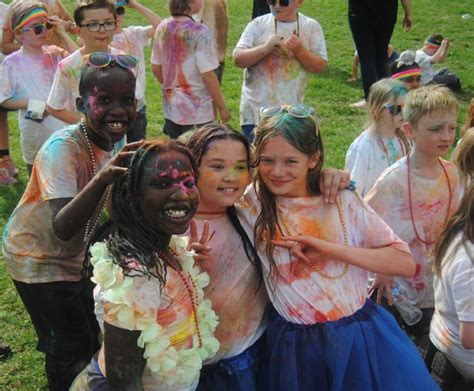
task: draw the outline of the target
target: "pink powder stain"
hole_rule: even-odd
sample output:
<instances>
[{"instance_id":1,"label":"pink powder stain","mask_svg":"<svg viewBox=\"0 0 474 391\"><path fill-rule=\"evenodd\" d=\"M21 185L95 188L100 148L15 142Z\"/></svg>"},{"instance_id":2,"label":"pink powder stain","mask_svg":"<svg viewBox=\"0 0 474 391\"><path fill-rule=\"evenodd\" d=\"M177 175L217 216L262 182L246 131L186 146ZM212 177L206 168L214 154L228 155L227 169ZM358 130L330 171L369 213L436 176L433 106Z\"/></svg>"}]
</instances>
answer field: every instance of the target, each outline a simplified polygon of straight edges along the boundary
<instances>
[{"instance_id":1,"label":"pink powder stain","mask_svg":"<svg viewBox=\"0 0 474 391\"><path fill-rule=\"evenodd\" d=\"M174 185L175 188L179 188L182 192L187 193L193 189L190 188L186 186L186 183L190 183L188 182L192 181L194 185L195 178L194 177L194 176L188 176L186 177L178 183Z\"/></svg>"},{"instance_id":2,"label":"pink powder stain","mask_svg":"<svg viewBox=\"0 0 474 391\"><path fill-rule=\"evenodd\" d=\"M169 165L167 169L160 174L160 177L168 176L173 179L177 179L180 175L180 174L179 170L175 168L171 165Z\"/></svg>"},{"instance_id":3,"label":"pink powder stain","mask_svg":"<svg viewBox=\"0 0 474 391\"><path fill-rule=\"evenodd\" d=\"M416 264L415 274L414 277L416 277L420 275L421 267L421 265L420 264Z\"/></svg>"}]
</instances>

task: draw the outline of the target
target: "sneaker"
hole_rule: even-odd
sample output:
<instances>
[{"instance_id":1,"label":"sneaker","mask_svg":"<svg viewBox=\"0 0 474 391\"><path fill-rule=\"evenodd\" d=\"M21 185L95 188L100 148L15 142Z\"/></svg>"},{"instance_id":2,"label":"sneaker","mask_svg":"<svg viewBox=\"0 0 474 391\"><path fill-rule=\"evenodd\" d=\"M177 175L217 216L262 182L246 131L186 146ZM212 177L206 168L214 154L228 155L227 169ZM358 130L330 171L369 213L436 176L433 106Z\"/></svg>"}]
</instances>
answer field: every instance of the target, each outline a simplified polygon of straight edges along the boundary
<instances>
[{"instance_id":1,"label":"sneaker","mask_svg":"<svg viewBox=\"0 0 474 391\"><path fill-rule=\"evenodd\" d=\"M10 176L16 176L19 174L19 170L15 167L13 160L8 155L1 158L0 159L0 168L6 168L8 171Z\"/></svg>"},{"instance_id":2,"label":"sneaker","mask_svg":"<svg viewBox=\"0 0 474 391\"><path fill-rule=\"evenodd\" d=\"M0 186L6 186L13 185L18 182L17 181L14 177L11 176L6 168L0 167Z\"/></svg>"},{"instance_id":3,"label":"sneaker","mask_svg":"<svg viewBox=\"0 0 474 391\"><path fill-rule=\"evenodd\" d=\"M353 108L362 109L366 110L367 108L367 103L365 99L363 99L359 101L349 105L351 106L349 107Z\"/></svg>"},{"instance_id":4,"label":"sneaker","mask_svg":"<svg viewBox=\"0 0 474 391\"><path fill-rule=\"evenodd\" d=\"M0 343L0 360L9 357L12 353L12 352L11 348L7 345L1 342Z\"/></svg>"}]
</instances>

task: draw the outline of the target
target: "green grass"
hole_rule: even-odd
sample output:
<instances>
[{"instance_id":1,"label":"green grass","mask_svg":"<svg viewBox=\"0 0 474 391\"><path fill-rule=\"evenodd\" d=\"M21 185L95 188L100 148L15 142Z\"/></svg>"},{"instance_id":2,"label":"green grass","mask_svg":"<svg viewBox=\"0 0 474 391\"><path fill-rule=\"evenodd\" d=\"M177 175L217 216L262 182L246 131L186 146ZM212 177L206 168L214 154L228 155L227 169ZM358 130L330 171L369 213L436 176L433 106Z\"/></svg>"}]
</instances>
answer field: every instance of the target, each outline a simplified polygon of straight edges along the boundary
<instances>
[{"instance_id":1,"label":"green grass","mask_svg":"<svg viewBox=\"0 0 474 391\"><path fill-rule=\"evenodd\" d=\"M329 68L321 75L312 75L306 92L306 103L315 107L321 119L322 131L324 137L327 166L342 168L346 151L351 142L362 129L365 117L362 112L349 108L348 104L360 99L362 95L360 86L345 82L350 76L352 56L354 49L347 21L347 0L307 0L301 9L303 13L316 19L321 23L326 36L329 58ZM460 96L461 106L459 121L460 125L465 119L467 102L474 94L474 78L471 73L474 56L472 34L474 19L462 20L461 15L467 13L474 14L474 4L470 2L454 2L442 0L418 0L413 2L414 28L409 33L402 31L400 18L391 41L397 50L417 49L429 33L438 32L451 39L450 52L446 64L461 77L464 92ZM0 364L0 390L46 390L42 355L35 351L36 338L28 316L4 268L3 262L0 262L0 339L10 344L14 352L13 356ZM232 64L231 53L240 35L251 16L251 0L228 0L230 21L228 52L223 84L224 95L233 116L232 124L238 128L238 109L243 71ZM9 120L11 132L10 141L12 155L18 167L22 168L19 183L13 187L0 188L0 227L4 225L26 186L26 173L21 157L16 115L11 112ZM147 90L149 128L148 133L149 137L159 136L162 125L161 98L160 88L149 72ZM161 16L167 15L165 1L156 2L149 0L143 0L144 4L150 6ZM128 24L144 24L142 17L130 11L127 16ZM73 0L62 0L68 9L72 11ZM436 19L433 15L442 15Z\"/></svg>"}]
</instances>

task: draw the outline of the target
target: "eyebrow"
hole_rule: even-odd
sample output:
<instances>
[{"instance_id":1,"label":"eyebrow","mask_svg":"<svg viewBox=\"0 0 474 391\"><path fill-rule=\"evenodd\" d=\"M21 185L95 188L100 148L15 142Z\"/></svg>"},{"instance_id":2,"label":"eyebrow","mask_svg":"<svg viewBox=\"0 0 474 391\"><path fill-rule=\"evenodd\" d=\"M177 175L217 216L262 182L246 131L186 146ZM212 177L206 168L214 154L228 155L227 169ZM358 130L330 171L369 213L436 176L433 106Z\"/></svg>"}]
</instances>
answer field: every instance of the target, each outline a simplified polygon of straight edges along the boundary
<instances>
[{"instance_id":1,"label":"eyebrow","mask_svg":"<svg viewBox=\"0 0 474 391\"><path fill-rule=\"evenodd\" d=\"M226 159L216 158L211 158L213 159L209 159L209 162L226 162ZM240 159L236 161L237 163L244 162L246 163L247 161L247 159Z\"/></svg>"}]
</instances>

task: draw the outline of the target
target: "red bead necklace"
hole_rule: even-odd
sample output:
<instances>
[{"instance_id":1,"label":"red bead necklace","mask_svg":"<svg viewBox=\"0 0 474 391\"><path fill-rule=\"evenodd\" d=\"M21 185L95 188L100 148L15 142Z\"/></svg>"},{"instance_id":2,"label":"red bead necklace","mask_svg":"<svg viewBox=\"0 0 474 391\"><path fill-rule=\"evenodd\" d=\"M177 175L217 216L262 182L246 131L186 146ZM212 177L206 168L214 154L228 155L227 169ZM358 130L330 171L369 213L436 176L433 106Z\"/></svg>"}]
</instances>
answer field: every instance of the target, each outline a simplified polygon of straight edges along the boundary
<instances>
[{"instance_id":1,"label":"red bead necklace","mask_svg":"<svg viewBox=\"0 0 474 391\"><path fill-rule=\"evenodd\" d=\"M203 344L202 341L202 337L199 325L197 310L199 299L197 293L197 289L194 281L190 273L184 273L179 267L177 263L173 258L179 256L169 247L169 252L174 256L170 257L163 251L159 251L159 253L171 267L175 270L182 281L186 289L191 301L193 317L195 327L199 342L199 347L201 348Z\"/></svg>"},{"instance_id":2,"label":"red bead necklace","mask_svg":"<svg viewBox=\"0 0 474 391\"><path fill-rule=\"evenodd\" d=\"M418 240L427 245L432 245L436 242L436 238L434 241L430 242L423 240L418 233L415 223L413 209L412 201L411 182L410 155L409 153L407 156L407 170L408 192L408 196L410 216L413 229ZM446 169L440 157L438 161L442 169L447 182L448 190L448 203L446 215L444 220L443 227L446 226L449 218L452 202L452 189L448 174Z\"/></svg>"}]
</instances>

